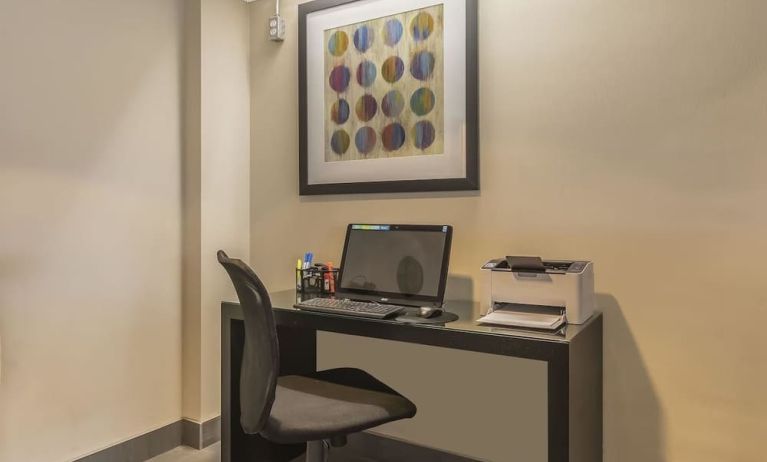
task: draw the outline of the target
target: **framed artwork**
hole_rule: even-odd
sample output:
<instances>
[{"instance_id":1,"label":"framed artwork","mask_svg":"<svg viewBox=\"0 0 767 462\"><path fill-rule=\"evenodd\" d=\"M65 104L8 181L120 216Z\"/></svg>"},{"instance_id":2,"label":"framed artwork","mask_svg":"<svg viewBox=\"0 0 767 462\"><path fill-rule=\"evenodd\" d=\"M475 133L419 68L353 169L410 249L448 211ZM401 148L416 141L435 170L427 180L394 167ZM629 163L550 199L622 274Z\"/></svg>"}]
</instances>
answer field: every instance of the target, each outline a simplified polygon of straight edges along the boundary
<instances>
[{"instance_id":1,"label":"framed artwork","mask_svg":"<svg viewBox=\"0 0 767 462\"><path fill-rule=\"evenodd\" d=\"M300 195L465 190L479 190L478 67L477 0L316 0L299 5L299 167Z\"/></svg>"}]
</instances>

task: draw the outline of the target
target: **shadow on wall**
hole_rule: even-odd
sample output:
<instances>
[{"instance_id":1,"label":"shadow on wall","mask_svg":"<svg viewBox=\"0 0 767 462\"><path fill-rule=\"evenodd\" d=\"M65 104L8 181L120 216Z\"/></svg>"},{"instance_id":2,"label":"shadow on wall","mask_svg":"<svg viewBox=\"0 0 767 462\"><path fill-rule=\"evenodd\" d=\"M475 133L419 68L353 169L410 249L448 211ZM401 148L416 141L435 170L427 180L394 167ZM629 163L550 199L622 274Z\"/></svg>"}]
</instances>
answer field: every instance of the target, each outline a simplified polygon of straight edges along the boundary
<instances>
[{"instance_id":1,"label":"shadow on wall","mask_svg":"<svg viewBox=\"0 0 767 462\"><path fill-rule=\"evenodd\" d=\"M618 302L611 294L597 294L597 306L604 314L604 348L603 352L604 370L604 462L665 462L664 417L658 398L635 340Z\"/></svg>"},{"instance_id":2,"label":"shadow on wall","mask_svg":"<svg viewBox=\"0 0 767 462\"><path fill-rule=\"evenodd\" d=\"M448 279L446 285L444 300L457 300L462 301L469 300L473 300L473 281L469 276L461 275L448 274Z\"/></svg>"}]
</instances>

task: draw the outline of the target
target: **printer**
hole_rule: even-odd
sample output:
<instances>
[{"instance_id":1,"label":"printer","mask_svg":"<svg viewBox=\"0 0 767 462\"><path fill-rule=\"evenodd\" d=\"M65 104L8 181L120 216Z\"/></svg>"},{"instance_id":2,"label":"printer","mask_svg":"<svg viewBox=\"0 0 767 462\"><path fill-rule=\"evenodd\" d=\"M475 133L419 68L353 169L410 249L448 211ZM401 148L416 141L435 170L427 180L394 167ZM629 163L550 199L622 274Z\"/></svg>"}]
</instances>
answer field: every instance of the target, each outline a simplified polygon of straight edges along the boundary
<instances>
[{"instance_id":1,"label":"printer","mask_svg":"<svg viewBox=\"0 0 767 462\"><path fill-rule=\"evenodd\" d=\"M487 291L482 304L482 312L486 314L477 321L481 323L517 327L550 330L555 330L567 323L576 324L585 323L594 312L594 285L593 264L589 261L555 260L543 260L539 257L508 256L491 260L482 266Z\"/></svg>"}]
</instances>

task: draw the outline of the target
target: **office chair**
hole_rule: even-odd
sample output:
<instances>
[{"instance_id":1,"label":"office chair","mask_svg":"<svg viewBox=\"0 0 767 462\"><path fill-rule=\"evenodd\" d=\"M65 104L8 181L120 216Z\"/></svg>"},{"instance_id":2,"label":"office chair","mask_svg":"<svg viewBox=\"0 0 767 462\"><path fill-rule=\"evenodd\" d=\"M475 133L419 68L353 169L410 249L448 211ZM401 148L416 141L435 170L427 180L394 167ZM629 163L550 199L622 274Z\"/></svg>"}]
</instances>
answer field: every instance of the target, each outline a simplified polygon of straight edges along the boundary
<instances>
[{"instance_id":1,"label":"office chair","mask_svg":"<svg viewBox=\"0 0 767 462\"><path fill-rule=\"evenodd\" d=\"M279 349L277 333L270 298L265 287L253 271L240 259L231 259L221 249L217 254L218 260L228 273L236 290L244 314L245 338L240 383L241 424L245 434L259 434L266 439L279 444L292 444L307 443L306 462L326 462L330 446L341 446L345 444L347 435L369 429L388 422L413 417L416 413L416 405L363 370L348 368L331 369L304 375L279 376Z\"/></svg>"}]
</instances>

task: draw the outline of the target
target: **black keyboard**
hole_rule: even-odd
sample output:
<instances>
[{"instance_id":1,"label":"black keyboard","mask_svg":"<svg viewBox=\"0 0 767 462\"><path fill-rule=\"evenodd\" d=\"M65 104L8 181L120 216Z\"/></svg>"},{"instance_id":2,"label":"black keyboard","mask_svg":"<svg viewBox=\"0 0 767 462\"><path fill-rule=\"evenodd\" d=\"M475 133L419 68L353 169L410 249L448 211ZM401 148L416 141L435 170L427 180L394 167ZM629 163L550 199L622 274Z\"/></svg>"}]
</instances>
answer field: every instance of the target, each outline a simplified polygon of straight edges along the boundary
<instances>
[{"instance_id":1,"label":"black keyboard","mask_svg":"<svg viewBox=\"0 0 767 462\"><path fill-rule=\"evenodd\" d=\"M355 301L346 299L314 298L296 304L295 307L303 310L337 314L354 316L377 319L383 319L398 313L404 308L401 306L368 302Z\"/></svg>"}]
</instances>

